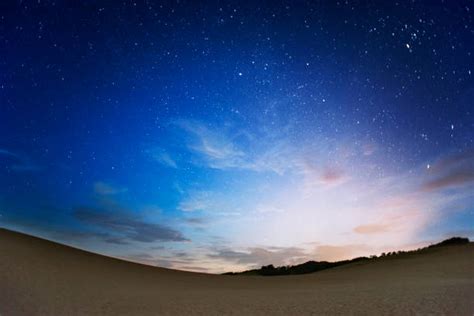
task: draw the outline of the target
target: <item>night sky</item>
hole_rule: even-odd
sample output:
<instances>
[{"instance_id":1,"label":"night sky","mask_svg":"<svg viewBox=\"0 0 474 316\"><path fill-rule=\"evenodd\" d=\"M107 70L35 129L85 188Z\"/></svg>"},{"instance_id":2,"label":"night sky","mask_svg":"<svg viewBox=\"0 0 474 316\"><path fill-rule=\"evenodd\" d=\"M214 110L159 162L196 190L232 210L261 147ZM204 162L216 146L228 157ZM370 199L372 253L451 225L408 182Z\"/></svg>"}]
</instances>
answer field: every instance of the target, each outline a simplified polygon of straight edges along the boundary
<instances>
[{"instance_id":1,"label":"night sky","mask_svg":"<svg viewBox=\"0 0 474 316\"><path fill-rule=\"evenodd\" d=\"M125 259L184 270L215 272L245 269L271 263L277 265L298 263L310 260L336 260L390 250L414 248L455 235L474 237L474 10L473 1L356 1L247 1L181 1L161 3L157 1L24 1L3 1L0 5L0 226Z\"/></svg>"}]
</instances>

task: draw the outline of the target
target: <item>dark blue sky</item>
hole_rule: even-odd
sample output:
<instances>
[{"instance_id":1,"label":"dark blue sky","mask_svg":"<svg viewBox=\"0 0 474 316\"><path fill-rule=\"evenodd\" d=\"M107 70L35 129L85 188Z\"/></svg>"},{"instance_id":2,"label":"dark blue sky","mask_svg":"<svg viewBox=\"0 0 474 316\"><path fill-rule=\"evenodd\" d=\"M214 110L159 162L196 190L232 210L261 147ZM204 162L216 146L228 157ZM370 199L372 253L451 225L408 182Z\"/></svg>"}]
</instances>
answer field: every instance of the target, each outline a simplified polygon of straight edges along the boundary
<instances>
[{"instance_id":1,"label":"dark blue sky","mask_svg":"<svg viewBox=\"0 0 474 316\"><path fill-rule=\"evenodd\" d=\"M414 245L454 234L473 236L474 130L474 41L473 4L469 1L404 1L399 3L287 1L250 2L184 1L161 3L157 1L5 1L0 7L0 225L128 259L190 270L222 271L270 263L284 264L309 258L336 259Z\"/></svg>"}]
</instances>

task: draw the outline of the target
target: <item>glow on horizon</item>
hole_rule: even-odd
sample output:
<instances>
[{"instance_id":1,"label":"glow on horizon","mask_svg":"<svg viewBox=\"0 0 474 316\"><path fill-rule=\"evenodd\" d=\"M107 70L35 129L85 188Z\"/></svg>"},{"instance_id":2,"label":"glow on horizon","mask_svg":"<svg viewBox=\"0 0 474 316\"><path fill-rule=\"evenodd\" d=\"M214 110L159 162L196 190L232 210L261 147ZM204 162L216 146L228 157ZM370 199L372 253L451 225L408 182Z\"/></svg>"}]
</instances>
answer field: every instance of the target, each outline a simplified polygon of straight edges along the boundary
<instances>
[{"instance_id":1,"label":"glow on horizon","mask_svg":"<svg viewBox=\"0 0 474 316\"><path fill-rule=\"evenodd\" d=\"M175 182L176 190L181 191L181 198L175 206L176 211L170 218L159 205L144 207L135 214L147 222L166 222L180 231L186 239L168 242L120 244L114 245L100 241L71 241L82 247L143 263L193 271L221 272L242 270L270 263L278 265L294 264L310 260L338 260L380 253L384 251L413 248L458 232L447 225L439 232L429 230L466 211L472 198L472 182L456 174L469 171L472 166L472 151L431 160L432 167L427 169L422 162L415 168L403 170L396 164L391 164L381 148L373 142L364 144L350 138L332 143L316 137L301 141L291 140L279 132L266 130L265 137L256 137L248 130L210 129L200 121L180 120L172 124L186 132L179 152L188 151L193 164L212 173L212 181L194 183L185 191ZM122 184L97 181L91 188L99 204L104 208L113 207L110 219L95 220L100 214L89 214L80 217L94 226L122 229L129 229L119 223L114 226L114 216L120 216L120 202L134 191ZM156 163L172 170L181 168L190 161L179 161L172 151L161 148L146 152ZM245 135L246 140L239 139L237 135Z\"/></svg>"}]
</instances>

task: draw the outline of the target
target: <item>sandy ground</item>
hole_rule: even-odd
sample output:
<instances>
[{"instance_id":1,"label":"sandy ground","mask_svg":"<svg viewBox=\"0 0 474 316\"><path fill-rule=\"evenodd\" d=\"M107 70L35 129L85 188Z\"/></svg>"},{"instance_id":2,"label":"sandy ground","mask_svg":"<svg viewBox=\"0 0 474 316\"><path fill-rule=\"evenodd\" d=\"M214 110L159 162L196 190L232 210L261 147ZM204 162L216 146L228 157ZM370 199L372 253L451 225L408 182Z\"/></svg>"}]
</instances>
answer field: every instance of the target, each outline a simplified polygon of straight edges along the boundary
<instances>
[{"instance_id":1,"label":"sandy ground","mask_svg":"<svg viewBox=\"0 0 474 316\"><path fill-rule=\"evenodd\" d=\"M211 275L177 271L140 265L89 253L39 239L0 229L0 315L244 315L414 315L474 315L474 244L438 248L422 254L408 255L398 258L384 259L327 270L316 273L296 276L262 277L258 276L231 276Z\"/></svg>"}]
</instances>

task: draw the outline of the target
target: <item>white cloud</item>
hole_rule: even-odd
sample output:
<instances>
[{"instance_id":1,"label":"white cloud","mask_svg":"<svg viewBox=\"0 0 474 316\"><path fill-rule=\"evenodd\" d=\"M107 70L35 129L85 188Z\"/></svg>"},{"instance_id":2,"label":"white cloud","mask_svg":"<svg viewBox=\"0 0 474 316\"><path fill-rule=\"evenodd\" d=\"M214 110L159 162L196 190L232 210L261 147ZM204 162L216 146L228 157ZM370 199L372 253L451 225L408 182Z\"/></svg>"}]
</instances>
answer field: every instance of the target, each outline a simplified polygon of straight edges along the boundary
<instances>
[{"instance_id":1,"label":"white cloud","mask_svg":"<svg viewBox=\"0 0 474 316\"><path fill-rule=\"evenodd\" d=\"M202 157L205 163L211 168L220 169L239 168L245 163L246 155L243 151L239 150L235 144L223 132L219 133L212 131L199 122L185 120L181 120L176 124L184 130L193 136L194 139L188 144L188 148Z\"/></svg>"},{"instance_id":2,"label":"white cloud","mask_svg":"<svg viewBox=\"0 0 474 316\"><path fill-rule=\"evenodd\" d=\"M180 202L177 208L182 211L188 212L197 211L207 211L214 207L214 202L212 198L212 192L204 191L200 191L196 192L193 192L186 198Z\"/></svg>"},{"instance_id":3,"label":"white cloud","mask_svg":"<svg viewBox=\"0 0 474 316\"><path fill-rule=\"evenodd\" d=\"M188 144L188 148L193 152L198 155L207 166L211 168L225 170L230 169L249 170L257 172L273 172L277 174L282 174L297 167L295 156L299 155L298 151L288 144L286 140L270 133L260 133L263 135L255 135L239 130L231 132L228 128L214 129L209 128L197 121L181 120L176 124L194 137ZM242 142L237 142L238 138Z\"/></svg>"},{"instance_id":4,"label":"white cloud","mask_svg":"<svg viewBox=\"0 0 474 316\"><path fill-rule=\"evenodd\" d=\"M176 168L178 168L177 162L172 158L170 154L163 149L161 148L153 148L153 149L149 151L149 153L154 160L163 165L167 167Z\"/></svg>"}]
</instances>

